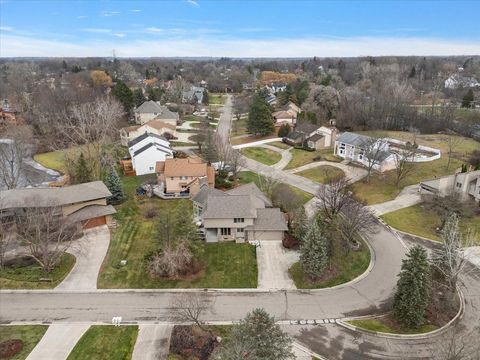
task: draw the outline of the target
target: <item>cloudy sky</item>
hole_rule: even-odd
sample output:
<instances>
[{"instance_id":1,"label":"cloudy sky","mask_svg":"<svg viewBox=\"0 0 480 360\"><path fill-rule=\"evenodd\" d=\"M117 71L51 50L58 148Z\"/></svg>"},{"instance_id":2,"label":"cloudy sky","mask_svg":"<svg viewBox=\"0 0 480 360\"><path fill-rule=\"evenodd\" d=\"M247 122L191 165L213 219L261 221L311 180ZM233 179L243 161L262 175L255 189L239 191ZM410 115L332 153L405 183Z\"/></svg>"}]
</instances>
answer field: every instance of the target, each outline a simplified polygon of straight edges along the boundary
<instances>
[{"instance_id":1,"label":"cloudy sky","mask_svg":"<svg viewBox=\"0 0 480 360\"><path fill-rule=\"evenodd\" d=\"M263 1L189 0L167 1L89 1L64 0L50 1L0 0L0 56L111 56L114 48L118 57L181 56L280 57L389 55L480 55L480 1L330 1Z\"/></svg>"}]
</instances>

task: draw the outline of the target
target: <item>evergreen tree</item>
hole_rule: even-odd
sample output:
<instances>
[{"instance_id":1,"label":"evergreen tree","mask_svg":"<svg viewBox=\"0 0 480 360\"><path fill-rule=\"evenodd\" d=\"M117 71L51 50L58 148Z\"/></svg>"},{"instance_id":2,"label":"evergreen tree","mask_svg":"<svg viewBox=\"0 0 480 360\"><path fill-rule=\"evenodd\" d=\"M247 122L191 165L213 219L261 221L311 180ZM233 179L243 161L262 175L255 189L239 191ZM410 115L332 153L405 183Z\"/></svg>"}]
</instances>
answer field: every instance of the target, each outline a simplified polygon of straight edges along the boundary
<instances>
[{"instance_id":1,"label":"evergreen tree","mask_svg":"<svg viewBox=\"0 0 480 360\"><path fill-rule=\"evenodd\" d=\"M106 176L104 182L107 187L112 194L111 196L106 199L109 204L119 204L125 200L125 196L120 178L117 173L113 165L110 170Z\"/></svg>"},{"instance_id":2,"label":"evergreen tree","mask_svg":"<svg viewBox=\"0 0 480 360\"><path fill-rule=\"evenodd\" d=\"M263 136L268 135L272 133L274 129L274 125L272 115L272 110L270 106L261 94L257 94L254 99L251 105L247 121L247 130L250 134Z\"/></svg>"},{"instance_id":3,"label":"evergreen tree","mask_svg":"<svg viewBox=\"0 0 480 360\"><path fill-rule=\"evenodd\" d=\"M122 103L126 112L130 112L134 105L134 99L133 94L129 87L122 81L118 80L113 88L111 92L114 97L119 101Z\"/></svg>"},{"instance_id":4,"label":"evergreen tree","mask_svg":"<svg viewBox=\"0 0 480 360\"><path fill-rule=\"evenodd\" d=\"M401 270L397 284L397 290L394 297L394 304L393 306L395 319L402 325L408 328L418 328L423 324L425 311L430 301L431 289L431 277L430 266L426 250L418 245L410 249L406 259L403 260Z\"/></svg>"},{"instance_id":5,"label":"evergreen tree","mask_svg":"<svg viewBox=\"0 0 480 360\"><path fill-rule=\"evenodd\" d=\"M211 129L207 129L206 132L204 143L202 149L202 153L204 161L209 165L217 161L217 154L214 134L213 133Z\"/></svg>"},{"instance_id":6,"label":"evergreen tree","mask_svg":"<svg viewBox=\"0 0 480 360\"><path fill-rule=\"evenodd\" d=\"M307 230L302 240L302 244L300 250L300 262L305 273L314 276L321 276L329 264L329 244L328 240L318 225L317 221L312 221Z\"/></svg>"},{"instance_id":7,"label":"evergreen tree","mask_svg":"<svg viewBox=\"0 0 480 360\"><path fill-rule=\"evenodd\" d=\"M469 89L467 93L465 95L462 100L462 105L460 105L464 108L473 108L474 104L474 94L472 89Z\"/></svg>"},{"instance_id":8,"label":"evergreen tree","mask_svg":"<svg viewBox=\"0 0 480 360\"><path fill-rule=\"evenodd\" d=\"M416 70L415 65L413 65L409 75L409 78L415 78L416 76Z\"/></svg>"},{"instance_id":9,"label":"evergreen tree","mask_svg":"<svg viewBox=\"0 0 480 360\"><path fill-rule=\"evenodd\" d=\"M92 181L92 171L88 165L83 153L81 153L76 163L76 165L74 171L74 177L73 182L77 184L78 184L84 183Z\"/></svg>"},{"instance_id":10,"label":"evergreen tree","mask_svg":"<svg viewBox=\"0 0 480 360\"><path fill-rule=\"evenodd\" d=\"M290 337L287 333L283 332L279 325L275 324L275 319L268 314L264 309L254 309L250 314L249 312L239 325L235 325L228 339L215 356L215 359L231 359L286 360L296 358L292 352L292 341Z\"/></svg>"},{"instance_id":11,"label":"evergreen tree","mask_svg":"<svg viewBox=\"0 0 480 360\"><path fill-rule=\"evenodd\" d=\"M133 99L135 107L138 107L146 101L146 98L143 93L142 89L138 88L133 91Z\"/></svg>"},{"instance_id":12,"label":"evergreen tree","mask_svg":"<svg viewBox=\"0 0 480 360\"><path fill-rule=\"evenodd\" d=\"M289 124L287 123L288 124L283 124L279 129L278 133L278 137L285 137L290 133L291 129Z\"/></svg>"},{"instance_id":13,"label":"evergreen tree","mask_svg":"<svg viewBox=\"0 0 480 360\"><path fill-rule=\"evenodd\" d=\"M209 105L209 95L207 89L204 89L203 93L202 102L203 105Z\"/></svg>"}]
</instances>

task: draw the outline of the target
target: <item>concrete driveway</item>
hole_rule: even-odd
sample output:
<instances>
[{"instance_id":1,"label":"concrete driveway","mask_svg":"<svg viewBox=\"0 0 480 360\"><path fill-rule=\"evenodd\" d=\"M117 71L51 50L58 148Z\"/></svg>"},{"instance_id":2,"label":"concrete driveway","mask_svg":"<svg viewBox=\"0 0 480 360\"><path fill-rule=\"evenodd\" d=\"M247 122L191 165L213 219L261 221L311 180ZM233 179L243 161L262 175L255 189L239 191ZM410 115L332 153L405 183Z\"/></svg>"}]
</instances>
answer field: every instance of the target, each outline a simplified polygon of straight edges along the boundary
<instances>
[{"instance_id":1,"label":"concrete driveway","mask_svg":"<svg viewBox=\"0 0 480 360\"><path fill-rule=\"evenodd\" d=\"M285 249L280 241L261 241L256 250L258 269L258 284L257 288L262 289L296 289L295 284L289 276L288 271L289 267L294 263L299 260L299 255L298 251Z\"/></svg>"},{"instance_id":2,"label":"concrete driveway","mask_svg":"<svg viewBox=\"0 0 480 360\"><path fill-rule=\"evenodd\" d=\"M71 290L97 290L97 279L99 271L108 250L110 239L110 232L108 227L105 225L91 229L85 231L85 235L75 243L69 251L76 257L76 262L71 272L55 289L60 291Z\"/></svg>"},{"instance_id":3,"label":"concrete driveway","mask_svg":"<svg viewBox=\"0 0 480 360\"><path fill-rule=\"evenodd\" d=\"M167 359L169 348L171 333L173 326L171 325L140 325L137 339L132 356L132 360L144 360Z\"/></svg>"}]
</instances>

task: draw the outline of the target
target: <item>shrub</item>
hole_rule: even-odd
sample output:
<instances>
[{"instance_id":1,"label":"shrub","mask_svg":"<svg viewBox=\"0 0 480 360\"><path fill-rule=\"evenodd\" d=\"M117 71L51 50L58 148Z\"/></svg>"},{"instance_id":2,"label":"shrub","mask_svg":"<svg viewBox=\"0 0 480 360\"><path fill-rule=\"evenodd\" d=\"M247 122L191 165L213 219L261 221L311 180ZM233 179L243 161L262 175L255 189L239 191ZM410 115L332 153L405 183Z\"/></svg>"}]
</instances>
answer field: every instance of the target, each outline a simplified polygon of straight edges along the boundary
<instances>
[{"instance_id":1,"label":"shrub","mask_svg":"<svg viewBox=\"0 0 480 360\"><path fill-rule=\"evenodd\" d=\"M300 243L293 235L289 233L285 233L285 234L282 241L283 246L288 249L296 249L298 248Z\"/></svg>"},{"instance_id":2,"label":"shrub","mask_svg":"<svg viewBox=\"0 0 480 360\"><path fill-rule=\"evenodd\" d=\"M151 276L156 277L177 278L175 277L183 276L191 272L195 266L192 266L194 261L193 255L186 245L181 243L175 247L173 247L168 245L152 257L148 266Z\"/></svg>"},{"instance_id":3,"label":"shrub","mask_svg":"<svg viewBox=\"0 0 480 360\"><path fill-rule=\"evenodd\" d=\"M4 359L12 357L20 352L23 348L23 341L19 339L10 339L0 343L0 359Z\"/></svg>"},{"instance_id":4,"label":"shrub","mask_svg":"<svg viewBox=\"0 0 480 360\"><path fill-rule=\"evenodd\" d=\"M147 219L151 219L157 216L158 212L156 207L153 205L150 205L146 206L143 212L144 217Z\"/></svg>"},{"instance_id":5,"label":"shrub","mask_svg":"<svg viewBox=\"0 0 480 360\"><path fill-rule=\"evenodd\" d=\"M289 124L284 124L280 126L278 133L278 137L285 137L290 133L291 129Z\"/></svg>"}]
</instances>

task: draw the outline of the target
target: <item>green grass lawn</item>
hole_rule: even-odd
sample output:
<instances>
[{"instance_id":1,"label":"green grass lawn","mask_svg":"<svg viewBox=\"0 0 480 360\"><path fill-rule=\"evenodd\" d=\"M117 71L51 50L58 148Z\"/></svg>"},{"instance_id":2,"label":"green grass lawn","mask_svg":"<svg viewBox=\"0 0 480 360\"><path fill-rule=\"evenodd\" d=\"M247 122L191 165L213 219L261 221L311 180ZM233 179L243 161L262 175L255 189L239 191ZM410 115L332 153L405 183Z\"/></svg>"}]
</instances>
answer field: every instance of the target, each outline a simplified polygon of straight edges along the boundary
<instances>
[{"instance_id":1,"label":"green grass lawn","mask_svg":"<svg viewBox=\"0 0 480 360\"><path fill-rule=\"evenodd\" d=\"M0 342L12 339L19 339L23 341L23 348L19 353L12 357L7 358L10 360L23 360L27 358L30 353L36 345L41 339L49 327L45 325L2 325L0 328Z\"/></svg>"},{"instance_id":2,"label":"green grass lawn","mask_svg":"<svg viewBox=\"0 0 480 360\"><path fill-rule=\"evenodd\" d=\"M345 173L340 169L333 166L325 165L321 166L309 169L296 173L296 175L302 176L319 183L323 183L323 184L327 183L329 179L340 179L345 177Z\"/></svg>"},{"instance_id":3,"label":"green grass lawn","mask_svg":"<svg viewBox=\"0 0 480 360\"><path fill-rule=\"evenodd\" d=\"M237 120L235 117L232 121L232 130L231 135L232 137L248 134L246 126L247 122L247 119L243 119Z\"/></svg>"},{"instance_id":4,"label":"green grass lawn","mask_svg":"<svg viewBox=\"0 0 480 360\"><path fill-rule=\"evenodd\" d=\"M290 275L295 284L298 289L314 289L330 287L345 283L359 276L368 268L370 261L370 252L368 247L362 241L362 248L358 251L350 251L347 255L341 254L336 254L333 256L332 263L337 270L336 276L328 280L314 283L305 278L301 263L299 262L294 263L289 270Z\"/></svg>"},{"instance_id":5,"label":"green grass lawn","mask_svg":"<svg viewBox=\"0 0 480 360\"><path fill-rule=\"evenodd\" d=\"M62 256L61 263L49 273L44 272L36 263L28 266L15 268L11 267L6 267L2 270L0 270L0 288L5 289L42 289L53 288L56 286L66 277L73 267L75 263L75 257L70 254L66 253ZM40 281L40 279L50 279L53 281Z\"/></svg>"},{"instance_id":6,"label":"green grass lawn","mask_svg":"<svg viewBox=\"0 0 480 360\"><path fill-rule=\"evenodd\" d=\"M326 149L315 151L308 151L300 149L295 148L291 150L292 159L289 163L285 168L286 170L291 169L297 168L304 165L309 164L316 161L325 161L340 162L344 159L333 155L333 149Z\"/></svg>"},{"instance_id":7,"label":"green grass lawn","mask_svg":"<svg viewBox=\"0 0 480 360\"><path fill-rule=\"evenodd\" d=\"M191 123L190 126L194 128L199 129L203 126L202 125L201 123ZM208 127L211 129L216 129L217 127L216 123L209 123Z\"/></svg>"},{"instance_id":8,"label":"green grass lawn","mask_svg":"<svg viewBox=\"0 0 480 360\"><path fill-rule=\"evenodd\" d=\"M424 325L417 329L407 329L396 326L394 327L390 325L385 322L383 317L378 317L380 318L363 319L346 321L350 324L367 330L378 332L398 334L421 334L430 332L438 329L438 326L429 324Z\"/></svg>"},{"instance_id":9,"label":"green grass lawn","mask_svg":"<svg viewBox=\"0 0 480 360\"><path fill-rule=\"evenodd\" d=\"M192 146L195 146L196 144L192 142L188 142L174 141L170 141L171 146L174 147Z\"/></svg>"},{"instance_id":10,"label":"green grass lawn","mask_svg":"<svg viewBox=\"0 0 480 360\"><path fill-rule=\"evenodd\" d=\"M399 187L395 186L395 170L388 171L383 173L373 173L368 183L361 181L352 184L352 189L359 199L365 201L369 205L393 200L399 194L403 187L419 183L423 181L445 176L453 173L455 169L461 167L462 161L452 158L449 170L446 169L447 160L446 156L440 159L423 163L417 163L413 164L413 169L407 177L399 183Z\"/></svg>"},{"instance_id":11,"label":"green grass lawn","mask_svg":"<svg viewBox=\"0 0 480 360\"><path fill-rule=\"evenodd\" d=\"M209 93L208 95L209 105L222 105L224 104L226 100L226 96L222 94L215 94Z\"/></svg>"},{"instance_id":12,"label":"green grass lawn","mask_svg":"<svg viewBox=\"0 0 480 360\"><path fill-rule=\"evenodd\" d=\"M95 325L90 327L77 343L66 360L84 360L88 359L109 360L126 360L131 359L138 333L138 326L123 326L117 327L110 325Z\"/></svg>"},{"instance_id":13,"label":"green grass lawn","mask_svg":"<svg viewBox=\"0 0 480 360\"><path fill-rule=\"evenodd\" d=\"M275 138L277 137L275 133L273 133L268 135L262 136L255 136L251 135L244 137L235 137L231 138L231 144L233 145L237 145L249 143L264 140Z\"/></svg>"},{"instance_id":14,"label":"green grass lawn","mask_svg":"<svg viewBox=\"0 0 480 360\"><path fill-rule=\"evenodd\" d=\"M419 204L382 215L381 218L391 226L402 231L428 238L437 241L441 241L440 234L435 230L442 226L442 219L432 210L427 208L421 204ZM471 218L464 218L460 220L460 227L465 231L468 229L473 230L476 234L476 241L479 246L480 244L480 216L476 216Z\"/></svg>"},{"instance_id":15,"label":"green grass lawn","mask_svg":"<svg viewBox=\"0 0 480 360\"><path fill-rule=\"evenodd\" d=\"M256 173L249 171L241 171L238 176L238 180L241 184L245 184L253 182L260 188L261 188L262 176ZM285 185L289 186L298 196L300 196L302 200L303 205L314 197L310 194L298 188L288 184Z\"/></svg>"},{"instance_id":16,"label":"green grass lawn","mask_svg":"<svg viewBox=\"0 0 480 360\"><path fill-rule=\"evenodd\" d=\"M273 165L277 163L277 162L281 160L281 154L272 150L264 148L258 147L249 147L240 150L241 154L247 157L262 163L266 165Z\"/></svg>"},{"instance_id":17,"label":"green grass lawn","mask_svg":"<svg viewBox=\"0 0 480 360\"><path fill-rule=\"evenodd\" d=\"M267 145L271 145L285 150L291 148L291 146L287 144L280 141L277 141L275 142L270 143Z\"/></svg>"},{"instance_id":18,"label":"green grass lawn","mask_svg":"<svg viewBox=\"0 0 480 360\"><path fill-rule=\"evenodd\" d=\"M34 155L33 159L43 166L47 168L52 169L64 173L66 172L65 163L67 155L70 158L75 158L75 159L79 156L81 147L72 147L67 149L57 150L53 151Z\"/></svg>"}]
</instances>

